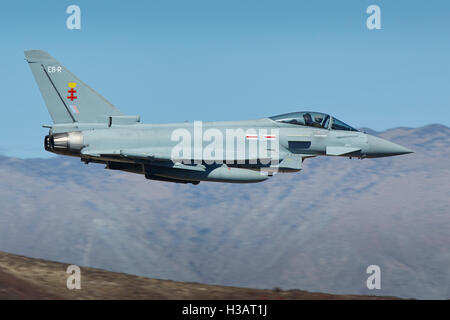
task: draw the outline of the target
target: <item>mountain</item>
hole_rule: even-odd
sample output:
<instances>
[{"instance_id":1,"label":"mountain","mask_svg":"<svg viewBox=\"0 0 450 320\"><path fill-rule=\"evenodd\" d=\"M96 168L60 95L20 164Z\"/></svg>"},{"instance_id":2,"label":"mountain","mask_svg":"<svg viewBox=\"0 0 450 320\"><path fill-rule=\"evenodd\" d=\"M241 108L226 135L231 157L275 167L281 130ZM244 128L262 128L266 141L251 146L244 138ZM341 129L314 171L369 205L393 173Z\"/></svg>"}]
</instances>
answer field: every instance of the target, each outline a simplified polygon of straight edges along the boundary
<instances>
[{"instance_id":1,"label":"mountain","mask_svg":"<svg viewBox=\"0 0 450 320\"><path fill-rule=\"evenodd\" d=\"M101 165L91 164L86 166L77 159L62 157L46 159L23 159L0 157L0 250L27 256L161 279L244 287L296 289L342 294L362 294L419 298L450 299L450 227L450 128L437 124L418 128L398 128L372 133L412 149L415 153L396 157L360 160L343 158L321 157L306 160L302 171L295 174L278 174L264 183L245 185L201 183L197 186L148 181L143 176L103 170ZM377 264L381 269L381 290L368 290L366 267Z\"/></svg>"}]
</instances>

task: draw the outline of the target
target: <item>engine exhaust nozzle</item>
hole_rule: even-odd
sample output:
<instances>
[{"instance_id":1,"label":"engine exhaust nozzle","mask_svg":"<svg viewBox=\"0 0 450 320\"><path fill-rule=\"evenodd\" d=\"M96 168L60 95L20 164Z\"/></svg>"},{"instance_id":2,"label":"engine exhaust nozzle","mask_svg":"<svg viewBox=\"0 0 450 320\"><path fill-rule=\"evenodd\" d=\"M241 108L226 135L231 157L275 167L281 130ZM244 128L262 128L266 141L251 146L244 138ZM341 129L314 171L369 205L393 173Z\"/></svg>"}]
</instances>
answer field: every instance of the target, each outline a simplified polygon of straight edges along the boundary
<instances>
[{"instance_id":1,"label":"engine exhaust nozzle","mask_svg":"<svg viewBox=\"0 0 450 320\"><path fill-rule=\"evenodd\" d=\"M52 135L48 135L45 137L44 144L45 150L50 151L77 151L81 150L84 146L84 141L83 136L81 132L70 132L66 133L57 133Z\"/></svg>"}]
</instances>

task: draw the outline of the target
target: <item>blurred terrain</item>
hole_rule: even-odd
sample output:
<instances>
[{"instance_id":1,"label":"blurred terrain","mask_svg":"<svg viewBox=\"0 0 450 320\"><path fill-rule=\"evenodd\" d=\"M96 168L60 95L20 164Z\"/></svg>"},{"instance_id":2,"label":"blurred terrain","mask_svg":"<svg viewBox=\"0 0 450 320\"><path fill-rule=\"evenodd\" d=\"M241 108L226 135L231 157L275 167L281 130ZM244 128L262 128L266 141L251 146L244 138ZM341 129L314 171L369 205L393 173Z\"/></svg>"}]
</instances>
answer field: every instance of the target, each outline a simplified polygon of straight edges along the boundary
<instances>
[{"instance_id":1,"label":"blurred terrain","mask_svg":"<svg viewBox=\"0 0 450 320\"><path fill-rule=\"evenodd\" d=\"M444 299L450 299L450 129L444 125L434 124L418 128L396 128L381 132L366 131L413 149L413 154L381 159L356 159L321 157L305 160L303 171L293 174L278 174L264 183L245 185L202 183L197 186L150 181L139 175L103 170L101 165L91 164L86 166L77 159L64 157L45 159L23 159L0 157L0 250L26 256L160 279L266 289L277 287L338 294L355 294ZM381 266L381 290L368 290L366 268L373 264Z\"/></svg>"},{"instance_id":2,"label":"blurred terrain","mask_svg":"<svg viewBox=\"0 0 450 320\"><path fill-rule=\"evenodd\" d=\"M209 300L222 299L231 300L235 299L244 300L270 299L275 300L287 299L292 300L356 300L397 299L393 297L387 297L352 295L336 295L295 290L283 291L278 289L272 290L265 290L209 285L194 283L186 283L153 279L91 268L81 267L81 288L77 290L68 290L66 283L69 276L66 272L68 265L60 263L31 258L0 252L0 300L39 299L51 300L68 299L147 299L155 300L170 299Z\"/></svg>"}]
</instances>

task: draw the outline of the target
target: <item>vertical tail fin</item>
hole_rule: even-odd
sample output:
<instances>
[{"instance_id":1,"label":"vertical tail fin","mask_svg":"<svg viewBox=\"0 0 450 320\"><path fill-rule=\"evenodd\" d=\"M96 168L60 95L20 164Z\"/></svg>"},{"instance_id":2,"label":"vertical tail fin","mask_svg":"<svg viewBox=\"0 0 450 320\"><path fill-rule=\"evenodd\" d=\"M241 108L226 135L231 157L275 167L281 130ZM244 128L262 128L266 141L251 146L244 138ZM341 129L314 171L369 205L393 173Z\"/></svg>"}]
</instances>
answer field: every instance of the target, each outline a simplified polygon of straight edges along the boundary
<instances>
[{"instance_id":1,"label":"vertical tail fin","mask_svg":"<svg viewBox=\"0 0 450 320\"><path fill-rule=\"evenodd\" d=\"M100 123L105 121L108 117L124 115L120 111L103 97L79 79L61 64L46 52L38 50L25 51L25 57L31 69L53 121L55 124L76 122L83 123Z\"/></svg>"}]
</instances>

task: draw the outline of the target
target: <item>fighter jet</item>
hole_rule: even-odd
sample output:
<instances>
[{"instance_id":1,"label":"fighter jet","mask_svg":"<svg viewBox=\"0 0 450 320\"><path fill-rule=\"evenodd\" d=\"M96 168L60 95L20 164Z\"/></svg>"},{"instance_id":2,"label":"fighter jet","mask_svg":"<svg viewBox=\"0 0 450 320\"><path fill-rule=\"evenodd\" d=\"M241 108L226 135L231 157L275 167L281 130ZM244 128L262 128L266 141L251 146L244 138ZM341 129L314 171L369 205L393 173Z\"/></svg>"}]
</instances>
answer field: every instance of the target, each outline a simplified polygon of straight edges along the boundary
<instances>
[{"instance_id":1,"label":"fighter jet","mask_svg":"<svg viewBox=\"0 0 450 320\"><path fill-rule=\"evenodd\" d=\"M50 130L44 141L45 150L62 155L78 157L87 164L91 162L105 164L106 169L142 174L148 179L168 182L197 184L202 181L238 183L251 183L263 181L280 172L299 172L305 159L320 156L336 156L361 159L384 157L407 154L414 151L358 130L328 114L311 111L295 112L254 120L218 122L203 122L199 121L168 124L141 124L139 116L125 115L103 97L87 85L46 52L38 50L25 51L25 58L30 67L53 121L53 125L43 125Z\"/></svg>"}]
</instances>

